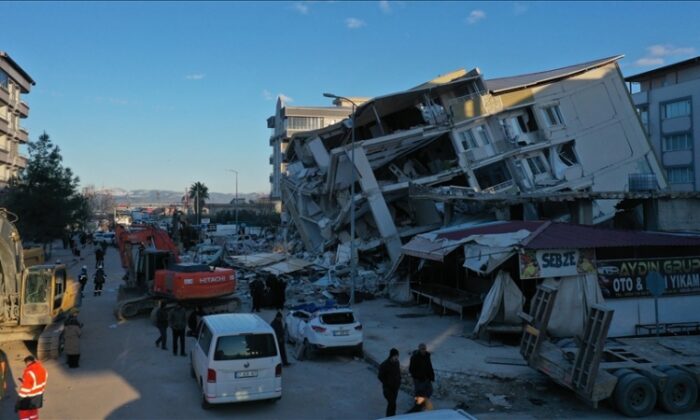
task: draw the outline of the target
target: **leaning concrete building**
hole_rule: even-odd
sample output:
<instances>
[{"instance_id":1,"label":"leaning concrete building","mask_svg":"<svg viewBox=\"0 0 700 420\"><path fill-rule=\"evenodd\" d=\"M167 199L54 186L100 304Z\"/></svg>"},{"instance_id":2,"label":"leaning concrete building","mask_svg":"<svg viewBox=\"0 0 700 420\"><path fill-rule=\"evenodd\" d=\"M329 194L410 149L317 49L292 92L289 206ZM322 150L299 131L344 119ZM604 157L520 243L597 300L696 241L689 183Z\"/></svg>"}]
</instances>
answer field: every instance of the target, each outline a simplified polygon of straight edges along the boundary
<instances>
[{"instance_id":1,"label":"leaning concrete building","mask_svg":"<svg viewBox=\"0 0 700 420\"><path fill-rule=\"evenodd\" d=\"M616 56L548 71L504 78L485 80L479 69L455 71L405 91L374 98L360 105L356 111L354 127L346 121L321 129L293 135L282 157L287 167L281 182L282 198L306 249L312 252L331 250L349 243L349 217L351 204L356 206L356 242L361 258L369 259L373 256L396 263L400 259L402 243L417 234L430 231L465 217L475 220L494 220L497 215L492 213L455 214L454 210L434 201L412 199L408 187L460 187L467 191L501 193L579 191L628 191L630 180L640 176L654 180L657 188L666 189L666 182L626 88L618 64ZM600 223L614 217L616 200L595 200L581 223ZM556 209L553 213L531 217L566 220L567 212L556 213ZM351 171L355 171L357 181L355 198L350 196ZM353 127L356 141L351 143Z\"/></svg>"},{"instance_id":2,"label":"leaning concrete building","mask_svg":"<svg viewBox=\"0 0 700 420\"><path fill-rule=\"evenodd\" d=\"M0 51L0 187L5 187L10 178L15 175L27 165L27 158L20 153L19 146L29 141L28 131L20 125L21 120L28 117L29 107L21 97L30 91L35 82L7 53Z\"/></svg>"}]
</instances>

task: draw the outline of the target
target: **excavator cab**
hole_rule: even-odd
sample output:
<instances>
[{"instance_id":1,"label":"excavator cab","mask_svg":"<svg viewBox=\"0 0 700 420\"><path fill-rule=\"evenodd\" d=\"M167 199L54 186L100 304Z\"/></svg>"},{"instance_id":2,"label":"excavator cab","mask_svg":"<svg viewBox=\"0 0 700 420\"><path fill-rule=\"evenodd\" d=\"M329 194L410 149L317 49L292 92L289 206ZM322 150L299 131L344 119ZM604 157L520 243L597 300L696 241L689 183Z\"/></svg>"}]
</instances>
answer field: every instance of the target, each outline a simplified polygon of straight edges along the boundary
<instances>
[{"instance_id":1,"label":"excavator cab","mask_svg":"<svg viewBox=\"0 0 700 420\"><path fill-rule=\"evenodd\" d=\"M38 265L27 268L22 284L21 295L22 300L20 325L49 325L57 318L77 305L79 294L75 282L68 279L65 265Z\"/></svg>"}]
</instances>

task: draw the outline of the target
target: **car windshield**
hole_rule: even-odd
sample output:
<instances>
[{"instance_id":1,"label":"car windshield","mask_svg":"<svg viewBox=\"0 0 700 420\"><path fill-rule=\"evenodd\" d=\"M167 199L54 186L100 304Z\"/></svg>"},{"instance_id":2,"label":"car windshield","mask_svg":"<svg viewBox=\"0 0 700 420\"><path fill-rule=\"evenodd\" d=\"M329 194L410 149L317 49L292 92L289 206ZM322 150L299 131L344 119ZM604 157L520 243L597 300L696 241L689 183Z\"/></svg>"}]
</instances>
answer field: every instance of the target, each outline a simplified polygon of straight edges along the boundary
<instances>
[{"instance_id":1,"label":"car windshield","mask_svg":"<svg viewBox=\"0 0 700 420\"><path fill-rule=\"evenodd\" d=\"M341 312L339 313L330 313L321 315L321 319L323 323L331 325L347 324L351 324L355 322L354 317L352 312Z\"/></svg>"},{"instance_id":2,"label":"car windshield","mask_svg":"<svg viewBox=\"0 0 700 420\"><path fill-rule=\"evenodd\" d=\"M214 355L214 360L236 360L272 357L277 355L277 350L275 344L275 337L271 334L245 334L247 335L224 336L218 338Z\"/></svg>"}]
</instances>

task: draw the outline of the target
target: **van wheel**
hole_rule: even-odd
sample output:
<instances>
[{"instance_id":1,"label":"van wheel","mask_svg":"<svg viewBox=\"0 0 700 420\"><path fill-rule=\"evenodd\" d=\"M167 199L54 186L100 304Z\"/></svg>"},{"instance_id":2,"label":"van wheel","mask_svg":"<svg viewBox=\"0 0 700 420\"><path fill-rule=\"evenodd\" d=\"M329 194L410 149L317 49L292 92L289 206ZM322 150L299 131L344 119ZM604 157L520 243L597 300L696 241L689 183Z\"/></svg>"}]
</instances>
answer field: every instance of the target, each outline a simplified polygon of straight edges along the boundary
<instances>
[{"instance_id":1,"label":"van wheel","mask_svg":"<svg viewBox=\"0 0 700 420\"><path fill-rule=\"evenodd\" d=\"M202 401L201 405L202 409L207 410L208 410L212 408L212 404L207 401L205 396L206 395L202 394Z\"/></svg>"}]
</instances>

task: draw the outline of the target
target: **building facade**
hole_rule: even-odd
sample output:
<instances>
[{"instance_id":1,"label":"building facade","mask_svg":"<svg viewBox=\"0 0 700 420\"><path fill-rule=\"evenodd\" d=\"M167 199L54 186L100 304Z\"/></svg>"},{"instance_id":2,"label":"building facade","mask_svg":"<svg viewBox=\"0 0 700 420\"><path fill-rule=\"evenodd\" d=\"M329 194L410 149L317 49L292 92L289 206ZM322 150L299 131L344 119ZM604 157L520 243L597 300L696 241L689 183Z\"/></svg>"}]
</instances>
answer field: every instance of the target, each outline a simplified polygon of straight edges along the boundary
<instances>
[{"instance_id":1,"label":"building facade","mask_svg":"<svg viewBox=\"0 0 700 420\"><path fill-rule=\"evenodd\" d=\"M346 118L353 110L348 103L336 101L334 107L314 107L290 106L285 104L282 98L278 98L275 115L268 118L267 126L273 130L268 144L273 148L269 160L272 170L269 179L271 186L270 199L275 200L281 200L280 184L282 175L286 170L286 164L282 159L289 143L289 139L296 133L318 129L334 124Z\"/></svg>"},{"instance_id":2,"label":"building facade","mask_svg":"<svg viewBox=\"0 0 700 420\"><path fill-rule=\"evenodd\" d=\"M28 131L22 127L20 121L28 117L29 107L22 99L22 95L29 93L31 88L35 83L29 75L5 52L0 51L0 187L5 187L10 178L18 173L20 169L26 167L28 158L19 153L19 146L29 141Z\"/></svg>"},{"instance_id":3,"label":"building facade","mask_svg":"<svg viewBox=\"0 0 700 420\"><path fill-rule=\"evenodd\" d=\"M412 197L411 188L460 188L464 191L508 194L577 191L629 191L631 180L640 175L653 179L656 188L666 189L666 181L633 105L617 63L617 56L541 72L497 79L484 79L479 69L455 71L405 91L374 98L360 105L355 115L355 147L348 140L352 135L350 125L341 123L323 129L293 135L285 152L287 167L282 183L283 202L293 221L307 250L319 252L347 244L350 207L355 206L358 249L363 253L383 252L395 264L400 257L402 242L414 236L460 220L475 221L494 220L494 214L474 215L462 210L460 215L441 203ZM615 217L617 200L592 200L580 223L601 223ZM563 209L518 216L524 218L565 220L568 214ZM353 171L358 175L355 197L349 194Z\"/></svg>"},{"instance_id":4,"label":"building facade","mask_svg":"<svg viewBox=\"0 0 700 420\"><path fill-rule=\"evenodd\" d=\"M670 189L680 191L697 191L700 184L700 171L696 163L700 161L700 148L696 147L694 139L700 137L700 113L694 110L700 108L700 56L685 61L662 67L626 78L636 107L660 163L664 168Z\"/></svg>"}]
</instances>

